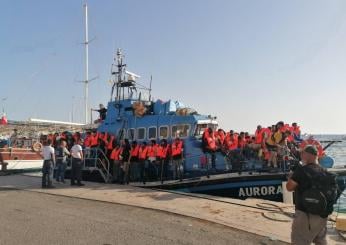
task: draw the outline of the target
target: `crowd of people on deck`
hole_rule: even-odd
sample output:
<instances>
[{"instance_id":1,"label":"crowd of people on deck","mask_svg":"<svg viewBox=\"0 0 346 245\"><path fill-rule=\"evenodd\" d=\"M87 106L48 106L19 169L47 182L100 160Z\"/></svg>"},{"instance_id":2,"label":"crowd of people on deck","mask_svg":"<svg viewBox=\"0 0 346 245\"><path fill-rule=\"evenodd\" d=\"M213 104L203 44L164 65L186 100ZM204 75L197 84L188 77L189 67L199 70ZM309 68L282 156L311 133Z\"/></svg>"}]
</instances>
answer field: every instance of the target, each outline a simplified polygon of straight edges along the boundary
<instances>
[{"instance_id":1,"label":"crowd of people on deck","mask_svg":"<svg viewBox=\"0 0 346 245\"><path fill-rule=\"evenodd\" d=\"M148 181L176 179L183 179L184 144L182 139L175 138L170 145L165 138L158 142L151 140L148 142L138 142L134 140L131 142L127 139L119 141L116 136L94 130L84 133L76 132L73 134L65 132L60 134L56 133L47 135L43 141L49 141L55 150L56 163L55 168L55 177L57 181L64 181L64 174L67 164L68 158L71 157L73 170L71 174L73 180L70 184L74 184L74 178L80 185L81 177L81 162L85 159L93 159L96 157L100 159L105 169L109 170L113 177L112 182L127 184L131 181L141 182L145 184ZM202 136L202 148L206 157L210 156L211 169L216 169L216 152L220 152L227 156L235 162L240 156L245 159L253 158L261 160L269 167L278 168L278 164L286 157L295 157L299 159L299 151L307 145L315 145L321 158L324 154L323 149L320 143L311 137L303 141L301 137L300 125L299 127L296 122L289 125L279 121L277 124L267 127L258 126L253 135L251 135L247 132L242 132L238 133L233 130L226 132L222 129L214 130L211 128L206 128ZM79 146L77 151L72 149L76 148L76 144Z\"/></svg>"},{"instance_id":2,"label":"crowd of people on deck","mask_svg":"<svg viewBox=\"0 0 346 245\"><path fill-rule=\"evenodd\" d=\"M268 167L278 168L278 163L289 157L300 158L299 152L307 145L314 145L318 150L318 157L320 158L324 156L323 146L311 136L306 140L302 140L300 127L297 123L293 123L290 125L281 121L276 124L266 127L259 125L252 136L247 132L242 132L238 133L233 130L226 132L224 130L220 129L213 131L212 128L207 128L204 132L202 138L202 145L204 152L209 153L211 156L212 168L215 168L215 154L218 150L231 157L242 157L246 159L253 157L264 161Z\"/></svg>"}]
</instances>

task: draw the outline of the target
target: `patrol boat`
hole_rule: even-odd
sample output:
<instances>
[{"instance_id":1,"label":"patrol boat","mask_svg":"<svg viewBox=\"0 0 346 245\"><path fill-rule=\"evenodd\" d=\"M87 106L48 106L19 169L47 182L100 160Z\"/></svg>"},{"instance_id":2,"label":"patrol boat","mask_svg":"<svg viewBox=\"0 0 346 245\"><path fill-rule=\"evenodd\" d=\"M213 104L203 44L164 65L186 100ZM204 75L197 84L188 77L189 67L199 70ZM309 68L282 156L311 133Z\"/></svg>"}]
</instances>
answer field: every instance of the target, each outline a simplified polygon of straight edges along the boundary
<instances>
[{"instance_id":1,"label":"patrol boat","mask_svg":"<svg viewBox=\"0 0 346 245\"><path fill-rule=\"evenodd\" d=\"M235 169L235 162L230 155L220 152L216 152L215 165L216 169L210 170L211 155L202 151L202 135L206 128L218 129L217 118L210 115L201 115L195 110L177 101L171 100L166 101L158 100L154 101L151 95L151 81L149 89L136 81L140 76L128 71L122 51L118 48L112 69L112 81L111 98L107 106L108 110L105 120L98 126L97 131L115 135L119 142L126 138L131 141L135 140L139 143L145 141L166 139L170 144L177 136L184 141L184 177L182 181L172 180L161 182L148 182L144 185L140 183L131 183L134 185L149 188L156 188L229 197L245 199L251 197L278 201L282 201L283 195L282 183L287 179L288 168L290 164L289 160L282 163L280 171L273 173L264 170L263 162L255 158L243 159L241 163L242 167L241 173ZM95 177L95 173L99 173L106 182L112 177L107 164L99 160L85 159L84 176ZM340 185L344 188L346 169L338 171L343 174L340 179Z\"/></svg>"}]
</instances>

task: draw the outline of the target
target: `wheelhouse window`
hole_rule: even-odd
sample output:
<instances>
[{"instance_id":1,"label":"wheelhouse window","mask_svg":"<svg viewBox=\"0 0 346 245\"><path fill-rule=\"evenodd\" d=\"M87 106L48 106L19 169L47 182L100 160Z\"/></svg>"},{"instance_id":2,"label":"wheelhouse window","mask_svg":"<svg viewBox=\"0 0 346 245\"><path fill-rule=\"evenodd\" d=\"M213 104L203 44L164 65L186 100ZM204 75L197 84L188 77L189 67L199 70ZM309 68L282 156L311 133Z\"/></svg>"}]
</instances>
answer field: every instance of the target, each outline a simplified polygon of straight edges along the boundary
<instances>
[{"instance_id":1,"label":"wheelhouse window","mask_svg":"<svg viewBox=\"0 0 346 245\"><path fill-rule=\"evenodd\" d=\"M162 139L167 139L169 137L168 126L161 126L159 129L159 138Z\"/></svg>"},{"instance_id":2,"label":"wheelhouse window","mask_svg":"<svg viewBox=\"0 0 346 245\"><path fill-rule=\"evenodd\" d=\"M135 138L135 129L133 128L129 129L128 128L127 134L127 138L130 140L134 140Z\"/></svg>"},{"instance_id":3,"label":"wheelhouse window","mask_svg":"<svg viewBox=\"0 0 346 245\"><path fill-rule=\"evenodd\" d=\"M144 140L145 138L145 130L146 132L145 128L138 128L137 131L137 139L140 140Z\"/></svg>"},{"instance_id":4,"label":"wheelhouse window","mask_svg":"<svg viewBox=\"0 0 346 245\"><path fill-rule=\"evenodd\" d=\"M157 132L156 127L150 127L148 130L148 138L149 140L154 139L158 138L157 137L157 134L156 136Z\"/></svg>"},{"instance_id":5,"label":"wheelhouse window","mask_svg":"<svg viewBox=\"0 0 346 245\"><path fill-rule=\"evenodd\" d=\"M208 123L205 123L201 124L197 124L196 130L195 131L194 136L202 136L206 128L210 128L209 127L213 129L213 131L217 129L217 124Z\"/></svg>"},{"instance_id":6,"label":"wheelhouse window","mask_svg":"<svg viewBox=\"0 0 346 245\"><path fill-rule=\"evenodd\" d=\"M189 135L190 125L186 124L182 124L178 125L173 125L172 128L172 137L174 138L178 137L180 138L184 138L188 136Z\"/></svg>"}]
</instances>

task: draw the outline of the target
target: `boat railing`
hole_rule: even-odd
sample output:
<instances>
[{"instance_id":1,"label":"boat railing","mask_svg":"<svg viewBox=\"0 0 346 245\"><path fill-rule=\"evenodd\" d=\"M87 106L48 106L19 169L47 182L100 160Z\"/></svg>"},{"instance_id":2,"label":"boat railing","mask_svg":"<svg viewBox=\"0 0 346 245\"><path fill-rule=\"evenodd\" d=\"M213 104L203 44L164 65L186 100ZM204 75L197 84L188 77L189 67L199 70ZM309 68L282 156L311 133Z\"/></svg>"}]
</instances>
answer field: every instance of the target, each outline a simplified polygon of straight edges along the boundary
<instances>
[{"instance_id":1,"label":"boat railing","mask_svg":"<svg viewBox=\"0 0 346 245\"><path fill-rule=\"evenodd\" d=\"M105 153L99 148L89 148L83 150L83 154L84 156L82 164L83 164L83 170L95 171L99 171L100 174L106 183L110 182L112 178L112 176L110 172L110 163ZM72 157L68 162L69 166L67 167L72 167Z\"/></svg>"}]
</instances>

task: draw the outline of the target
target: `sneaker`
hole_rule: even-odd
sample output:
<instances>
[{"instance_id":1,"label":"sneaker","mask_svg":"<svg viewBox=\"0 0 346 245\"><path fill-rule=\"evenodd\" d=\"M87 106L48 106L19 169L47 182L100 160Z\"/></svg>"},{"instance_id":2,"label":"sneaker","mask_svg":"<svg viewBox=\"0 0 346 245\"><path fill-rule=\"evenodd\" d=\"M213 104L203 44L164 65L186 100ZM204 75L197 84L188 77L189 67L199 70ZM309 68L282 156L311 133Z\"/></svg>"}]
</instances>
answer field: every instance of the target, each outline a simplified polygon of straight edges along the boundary
<instances>
[{"instance_id":1,"label":"sneaker","mask_svg":"<svg viewBox=\"0 0 346 245\"><path fill-rule=\"evenodd\" d=\"M78 183L77 186L84 186L86 185L82 183Z\"/></svg>"},{"instance_id":2,"label":"sneaker","mask_svg":"<svg viewBox=\"0 0 346 245\"><path fill-rule=\"evenodd\" d=\"M52 189L56 188L57 187L50 185L52 186L48 186L45 188Z\"/></svg>"},{"instance_id":3,"label":"sneaker","mask_svg":"<svg viewBox=\"0 0 346 245\"><path fill-rule=\"evenodd\" d=\"M71 183L71 186L75 186L77 184L75 183Z\"/></svg>"}]
</instances>

